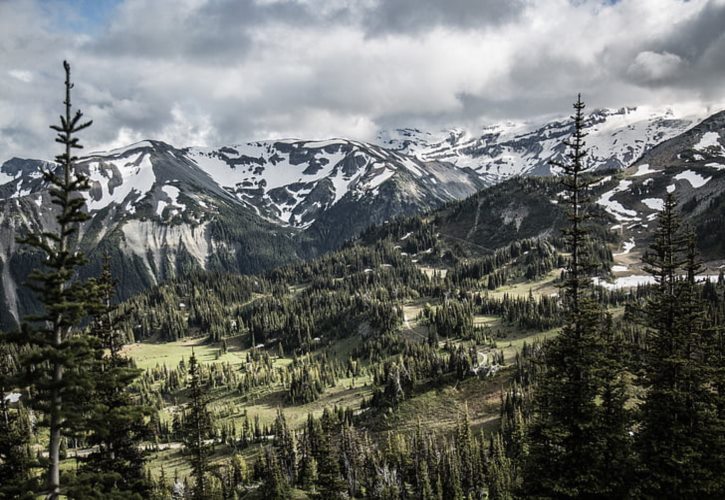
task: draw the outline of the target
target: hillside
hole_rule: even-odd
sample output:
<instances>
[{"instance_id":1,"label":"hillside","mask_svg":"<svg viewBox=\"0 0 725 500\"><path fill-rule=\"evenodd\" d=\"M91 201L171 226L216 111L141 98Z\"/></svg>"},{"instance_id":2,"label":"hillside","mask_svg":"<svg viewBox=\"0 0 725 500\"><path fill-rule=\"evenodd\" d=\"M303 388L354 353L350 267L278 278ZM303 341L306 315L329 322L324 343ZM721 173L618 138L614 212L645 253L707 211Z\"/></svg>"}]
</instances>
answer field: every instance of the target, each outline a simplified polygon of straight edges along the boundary
<instances>
[{"instance_id":1,"label":"hillside","mask_svg":"<svg viewBox=\"0 0 725 500\"><path fill-rule=\"evenodd\" d=\"M613 227L621 232L624 238L639 246L648 243L652 230L652 222L668 193L675 193L683 217L697 232L699 249L707 260L722 260L725 256L721 242L725 235L722 231L722 202L725 189L725 111L712 116L680 135L666 141L651 149L620 175L612 177L606 191L595 200L618 221Z\"/></svg>"}]
</instances>

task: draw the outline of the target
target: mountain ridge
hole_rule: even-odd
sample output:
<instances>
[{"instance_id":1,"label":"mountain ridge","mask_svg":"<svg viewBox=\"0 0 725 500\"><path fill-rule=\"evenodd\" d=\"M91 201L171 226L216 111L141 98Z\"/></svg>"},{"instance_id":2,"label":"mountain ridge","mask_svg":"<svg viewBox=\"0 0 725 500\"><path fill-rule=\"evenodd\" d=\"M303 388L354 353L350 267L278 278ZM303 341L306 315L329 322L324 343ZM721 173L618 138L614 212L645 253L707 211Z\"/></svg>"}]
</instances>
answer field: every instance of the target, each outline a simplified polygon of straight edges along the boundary
<instances>
[{"instance_id":1,"label":"mountain ridge","mask_svg":"<svg viewBox=\"0 0 725 500\"><path fill-rule=\"evenodd\" d=\"M177 148L161 141L147 140L105 152L92 152L78 161L78 169L90 178L91 190L84 194L92 217L79 233L81 248L91 256L88 274L98 271L101 252L109 251L121 276L120 297L125 298L149 286L196 269L253 273L336 249L371 226L401 215L420 214L465 198L487 187L516 176L556 175L548 166L550 160L560 158L560 143L571 125L561 119L527 131L512 125L505 131L485 134L472 141L451 135L446 153L438 141L418 142L424 132L408 133L409 144L388 138L377 144L347 139L259 141L213 148ZM702 124L720 131L719 113L705 120L683 120L655 114L643 121L641 112L626 108L615 111L594 111L588 115L593 162L618 173L620 180L603 179L601 195L595 200L616 219L629 211L651 211L651 207L639 200L623 212L611 211L626 201L628 185L638 186L636 168L660 145L689 133L703 138ZM14 158L0 165L0 273L3 277L1 325L11 325L33 308L32 299L17 290L33 264L33 258L16 247L15 236L54 224L39 169L53 166L48 161ZM479 228L468 229L471 236L496 245L509 239L510 222L539 221L547 227L535 228L536 222L525 222L528 235L549 231L549 218L538 216L557 200L537 201L535 206L517 206L514 193L496 195L506 206L475 210L476 219L494 238L481 235ZM501 158L510 153L518 154L514 170ZM639 220L640 228L646 237L647 220ZM683 142L677 146L685 151L694 145ZM635 234L639 229L630 226L624 231ZM634 146L626 144L624 138L632 139ZM496 172L487 167L498 164Z\"/></svg>"}]
</instances>

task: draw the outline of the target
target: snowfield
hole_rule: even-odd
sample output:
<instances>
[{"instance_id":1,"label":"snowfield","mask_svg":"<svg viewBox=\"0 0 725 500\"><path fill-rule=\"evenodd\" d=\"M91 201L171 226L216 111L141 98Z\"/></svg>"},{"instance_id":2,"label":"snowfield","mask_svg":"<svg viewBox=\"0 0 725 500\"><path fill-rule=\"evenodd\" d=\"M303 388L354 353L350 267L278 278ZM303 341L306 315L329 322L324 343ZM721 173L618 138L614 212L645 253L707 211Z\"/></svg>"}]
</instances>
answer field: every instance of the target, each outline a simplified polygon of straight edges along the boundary
<instances>
[{"instance_id":1,"label":"snowfield","mask_svg":"<svg viewBox=\"0 0 725 500\"><path fill-rule=\"evenodd\" d=\"M638 171L631 176L636 177L648 175L652 174L657 173L657 170L651 170L648 164L643 164L638 167Z\"/></svg>"},{"instance_id":2,"label":"snowfield","mask_svg":"<svg viewBox=\"0 0 725 500\"><path fill-rule=\"evenodd\" d=\"M635 243L634 238L629 238L631 239L623 243L623 248L622 252L617 253L613 254L613 256L617 256L624 255L630 253L633 248L635 248Z\"/></svg>"},{"instance_id":3,"label":"snowfield","mask_svg":"<svg viewBox=\"0 0 725 500\"><path fill-rule=\"evenodd\" d=\"M619 221L636 221L640 220L636 211L625 208L620 202L610 199L619 192L625 191L632 185L632 181L626 180L621 180L618 186L602 195L597 202L605 208L605 210L615 217Z\"/></svg>"},{"instance_id":4,"label":"snowfield","mask_svg":"<svg viewBox=\"0 0 725 500\"><path fill-rule=\"evenodd\" d=\"M646 198L648 199L643 199L642 202L644 204L649 208L653 210L660 211L663 209L664 205L664 200L656 198Z\"/></svg>"},{"instance_id":5,"label":"snowfield","mask_svg":"<svg viewBox=\"0 0 725 500\"><path fill-rule=\"evenodd\" d=\"M497 182L511 176L529 173L557 173L557 168L550 165L550 160L560 160L563 152L561 141L571 132L571 123L567 120L543 122L535 121L498 123L477 129L451 129L433 133L416 129L401 129L380 132L377 139L381 145L411 154L422 160L446 161L460 167L468 167ZM656 109L644 107L596 110L585 118L586 146L589 151L586 165L611 168L626 168L655 144L676 136L701 120L700 116L674 113L672 109ZM643 171L641 175L651 173Z\"/></svg>"},{"instance_id":6,"label":"snowfield","mask_svg":"<svg viewBox=\"0 0 725 500\"><path fill-rule=\"evenodd\" d=\"M673 179L680 180L686 180L695 188L699 188L705 185L712 177L705 178L699 174L691 170L686 170L678 174Z\"/></svg>"},{"instance_id":7,"label":"snowfield","mask_svg":"<svg viewBox=\"0 0 725 500\"><path fill-rule=\"evenodd\" d=\"M100 158L89 165L90 183L92 190L84 193L89 211L101 210L112 203L121 204L134 192L134 201L146 195L152 188L156 180L152 165L148 154L140 153L129 157L123 157L116 159ZM95 196L94 189L100 189L100 196ZM129 146L126 150L133 149Z\"/></svg>"},{"instance_id":8,"label":"snowfield","mask_svg":"<svg viewBox=\"0 0 725 500\"><path fill-rule=\"evenodd\" d=\"M694 147L695 150L703 151L709 148L715 147L719 149L723 149L719 142L719 133L710 131L705 133L704 133L700 140Z\"/></svg>"},{"instance_id":9,"label":"snowfield","mask_svg":"<svg viewBox=\"0 0 725 500\"><path fill-rule=\"evenodd\" d=\"M657 283L654 277L650 275L630 275L632 276L627 276L615 278L614 282L609 282L596 278L592 279L594 284L611 290L616 289L634 288L641 285L651 285ZM695 281L702 282L709 280L712 281L717 281L719 275L698 275ZM681 278L686 278L683 274Z\"/></svg>"}]
</instances>

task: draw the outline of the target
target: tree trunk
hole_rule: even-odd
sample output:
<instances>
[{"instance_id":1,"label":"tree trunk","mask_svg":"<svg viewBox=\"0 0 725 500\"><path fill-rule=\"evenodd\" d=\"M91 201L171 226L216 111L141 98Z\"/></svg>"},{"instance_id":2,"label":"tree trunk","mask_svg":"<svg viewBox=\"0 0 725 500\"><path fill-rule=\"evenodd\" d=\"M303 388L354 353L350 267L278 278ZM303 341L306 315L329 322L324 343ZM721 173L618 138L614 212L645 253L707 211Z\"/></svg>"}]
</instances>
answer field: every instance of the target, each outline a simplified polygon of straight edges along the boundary
<instances>
[{"instance_id":1,"label":"tree trunk","mask_svg":"<svg viewBox=\"0 0 725 500\"><path fill-rule=\"evenodd\" d=\"M47 480L47 484L49 492L47 498L53 500L59 498L60 492L60 474L59 470L60 466L61 420L62 397L59 392L58 385L62 382L63 374L63 366L59 363L54 364L53 378L53 382L56 388L52 389L50 415L50 434L49 457L49 466Z\"/></svg>"}]
</instances>

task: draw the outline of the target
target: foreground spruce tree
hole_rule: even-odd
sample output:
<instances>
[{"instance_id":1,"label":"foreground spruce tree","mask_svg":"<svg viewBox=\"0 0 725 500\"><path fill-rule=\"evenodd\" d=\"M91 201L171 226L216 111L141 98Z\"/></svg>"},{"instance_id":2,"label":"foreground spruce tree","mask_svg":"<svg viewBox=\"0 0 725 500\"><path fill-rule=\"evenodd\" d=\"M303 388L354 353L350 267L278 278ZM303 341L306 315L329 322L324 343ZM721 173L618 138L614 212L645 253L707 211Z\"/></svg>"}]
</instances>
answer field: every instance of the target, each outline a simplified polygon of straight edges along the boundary
<instances>
[{"instance_id":1,"label":"foreground spruce tree","mask_svg":"<svg viewBox=\"0 0 725 500\"><path fill-rule=\"evenodd\" d=\"M59 124L50 127L58 133L56 140L65 148L56 158L59 167L43 171L44 180L49 184L52 203L57 207L56 227L50 230L30 234L18 241L42 253L44 267L30 273L30 286L37 294L44 308L41 315L31 317L15 340L24 347L20 363L23 367L25 378L17 385L30 387L32 396L29 401L31 408L48 417L46 424L49 428L48 461L46 486L48 498L58 498L61 492L60 475L60 449L64 437L82 429L88 410L87 396L93 391L93 381L88 368L94 360L92 342L78 327L86 317L94 298L94 287L90 283L79 280L76 273L85 262L84 256L77 248L77 226L89 217L83 212L84 200L80 193L88 189L88 179L75 170L74 149L82 148L75 134L91 125L91 121L83 122L81 111L73 112L71 101L71 78L70 65L64 61L65 77L65 108Z\"/></svg>"},{"instance_id":2,"label":"foreground spruce tree","mask_svg":"<svg viewBox=\"0 0 725 500\"><path fill-rule=\"evenodd\" d=\"M120 499L147 498L150 493L150 485L144 473L145 461L140 443L149 432L144 420L150 409L136 402L129 389L142 371L131 366L131 360L123 356L120 351L124 343L122 333L119 328L121 318L115 314L116 308L112 301L115 285L112 277L109 256L105 255L101 274L97 282L96 289L100 303L90 327L90 332L97 344L96 361L92 372L96 380L95 391L90 397L93 407L87 422L89 435L87 441L95 450L83 460L76 482L71 489L71 494L78 498Z\"/></svg>"},{"instance_id":3,"label":"foreground spruce tree","mask_svg":"<svg viewBox=\"0 0 725 500\"><path fill-rule=\"evenodd\" d=\"M583 123L583 104L580 95L574 106L574 133L565 143L568 148L567 161L554 164L562 169L569 226L563 231L571 254L563 294L566 322L559 336L548 344L545 358L546 368L536 389L535 414L530 430L530 454L527 458L523 484L527 494L538 497L553 498L575 497L610 498L621 493L616 481L623 476L624 470L612 470L615 464L607 463L605 458L608 447L621 443L627 430L620 425L623 418L623 398L608 398L609 408L604 411L600 400L614 385L620 394L621 378L616 370L604 370L610 365L606 340L602 330L603 314L592 293L589 275L592 266L584 250L588 242L588 232L585 225L587 217L587 193L590 183L586 174ZM617 417L604 418L606 412L615 413ZM616 426L609 429L608 421L614 422Z\"/></svg>"},{"instance_id":4,"label":"foreground spruce tree","mask_svg":"<svg viewBox=\"0 0 725 500\"><path fill-rule=\"evenodd\" d=\"M648 391L641 409L641 427L637 440L640 457L642 485L639 495L650 498L722 498L725 494L722 441L723 421L718 409L716 392L714 388L710 340L705 328L705 309L694 279L699 269L694 248L694 237L684 235L681 229L674 196L670 193L659 216L657 231L649 252L645 256L646 270L655 277L657 285L647 307L649 328L643 384Z\"/></svg>"}]
</instances>

